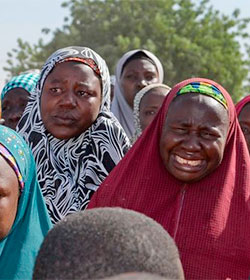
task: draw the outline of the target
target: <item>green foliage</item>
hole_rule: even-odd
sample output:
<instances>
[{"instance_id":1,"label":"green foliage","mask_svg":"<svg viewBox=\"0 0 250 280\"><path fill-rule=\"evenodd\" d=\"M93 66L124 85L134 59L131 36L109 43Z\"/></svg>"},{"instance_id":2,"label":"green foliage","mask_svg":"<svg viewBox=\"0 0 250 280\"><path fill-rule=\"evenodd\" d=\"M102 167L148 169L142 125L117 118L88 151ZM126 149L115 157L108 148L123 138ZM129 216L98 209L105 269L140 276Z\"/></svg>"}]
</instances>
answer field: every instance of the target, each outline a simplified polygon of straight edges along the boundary
<instances>
[{"instance_id":1,"label":"green foliage","mask_svg":"<svg viewBox=\"0 0 250 280\"><path fill-rule=\"evenodd\" d=\"M231 94L235 102L245 94L244 90L248 90L250 82L248 75L250 64L249 56L250 52L249 45L245 46L245 57L239 43L242 38L249 39L246 29L250 19L241 19L239 10L235 10L231 16L222 15L211 7L208 0L202 0L197 6L190 0L70 0L61 5L70 10L70 18L65 18L65 25L60 29L56 29L53 33L53 39L46 45L41 39L35 47L19 39L19 50L13 50L9 55L7 72L8 70L12 75L27 69L40 67L51 53L59 48L71 45L80 45L92 48L105 58L111 73L114 73L116 62L126 51L136 48L145 48L157 55L164 65L165 75L165 83L171 86L187 78L196 76L210 78L222 84ZM48 34L51 30L44 28L43 33Z\"/></svg>"}]
</instances>

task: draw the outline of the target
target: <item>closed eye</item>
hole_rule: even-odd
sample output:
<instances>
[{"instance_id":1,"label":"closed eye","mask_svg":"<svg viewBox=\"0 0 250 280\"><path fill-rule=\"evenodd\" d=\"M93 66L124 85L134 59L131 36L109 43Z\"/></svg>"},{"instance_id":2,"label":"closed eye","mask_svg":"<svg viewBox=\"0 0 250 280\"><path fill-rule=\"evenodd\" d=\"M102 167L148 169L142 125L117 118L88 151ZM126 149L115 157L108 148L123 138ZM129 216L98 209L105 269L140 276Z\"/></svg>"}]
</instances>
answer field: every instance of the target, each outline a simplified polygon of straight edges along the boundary
<instances>
[{"instance_id":1,"label":"closed eye","mask_svg":"<svg viewBox=\"0 0 250 280\"><path fill-rule=\"evenodd\" d=\"M172 130L177 133L179 134L183 134L187 133L188 129L187 131L187 128L179 127L172 127Z\"/></svg>"},{"instance_id":2,"label":"closed eye","mask_svg":"<svg viewBox=\"0 0 250 280\"><path fill-rule=\"evenodd\" d=\"M220 137L218 135L209 131L201 131L200 134L201 137L205 139L214 139Z\"/></svg>"}]
</instances>

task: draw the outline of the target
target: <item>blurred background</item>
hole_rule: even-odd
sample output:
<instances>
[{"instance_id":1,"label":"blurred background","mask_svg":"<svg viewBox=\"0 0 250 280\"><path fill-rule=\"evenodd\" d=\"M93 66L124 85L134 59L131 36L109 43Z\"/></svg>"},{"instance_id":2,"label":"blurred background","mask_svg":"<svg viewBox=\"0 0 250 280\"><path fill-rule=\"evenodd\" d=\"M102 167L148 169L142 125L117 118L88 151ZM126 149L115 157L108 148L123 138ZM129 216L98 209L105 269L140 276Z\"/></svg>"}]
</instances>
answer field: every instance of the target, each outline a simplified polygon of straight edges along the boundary
<instances>
[{"instance_id":1,"label":"blurred background","mask_svg":"<svg viewBox=\"0 0 250 280\"><path fill-rule=\"evenodd\" d=\"M59 48L71 45L79 45L91 47L104 57L113 75L115 65L120 56L129 49L140 48L148 49L156 54L161 60L164 66L165 74L165 83L171 86L186 78L197 76L210 78L222 84L231 94L235 102L243 96L250 93L249 69L250 65L249 49L250 41L250 27L249 20L250 16L249 1L245 0L116 0L73 0L69 1L51 0L0 0L1 6L0 29L1 42L0 47L0 91L10 77L24 71L41 67L50 54Z\"/></svg>"}]
</instances>

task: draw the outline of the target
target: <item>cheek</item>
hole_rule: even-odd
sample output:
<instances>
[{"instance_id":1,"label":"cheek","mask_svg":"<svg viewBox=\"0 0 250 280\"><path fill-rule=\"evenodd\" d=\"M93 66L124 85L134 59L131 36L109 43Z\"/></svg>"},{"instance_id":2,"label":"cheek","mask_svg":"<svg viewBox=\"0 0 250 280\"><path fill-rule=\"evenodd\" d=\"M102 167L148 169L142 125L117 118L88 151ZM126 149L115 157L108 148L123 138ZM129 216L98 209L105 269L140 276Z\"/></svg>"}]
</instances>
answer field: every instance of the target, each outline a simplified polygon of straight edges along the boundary
<instances>
[{"instance_id":1,"label":"cheek","mask_svg":"<svg viewBox=\"0 0 250 280\"><path fill-rule=\"evenodd\" d=\"M0 239L6 236L12 227L15 220L16 215L17 211L18 201L18 194L13 194L13 196L9 197L1 197L0 200Z\"/></svg>"}]
</instances>

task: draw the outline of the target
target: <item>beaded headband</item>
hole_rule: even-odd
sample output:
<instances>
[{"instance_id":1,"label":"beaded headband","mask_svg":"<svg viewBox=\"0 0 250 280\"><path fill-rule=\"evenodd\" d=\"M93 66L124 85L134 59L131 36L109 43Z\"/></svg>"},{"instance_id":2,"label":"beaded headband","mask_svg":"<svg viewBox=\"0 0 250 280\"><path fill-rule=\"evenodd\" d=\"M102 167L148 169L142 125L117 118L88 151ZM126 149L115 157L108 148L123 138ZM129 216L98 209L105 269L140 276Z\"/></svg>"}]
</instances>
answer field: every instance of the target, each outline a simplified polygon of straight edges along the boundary
<instances>
[{"instance_id":1,"label":"beaded headband","mask_svg":"<svg viewBox=\"0 0 250 280\"><path fill-rule=\"evenodd\" d=\"M180 89L177 93L176 96L188 93L198 93L206 95L211 97L215 99L220 103L227 109L228 109L227 103L225 98L218 88L213 85L203 82L193 82L189 84Z\"/></svg>"}]
</instances>

